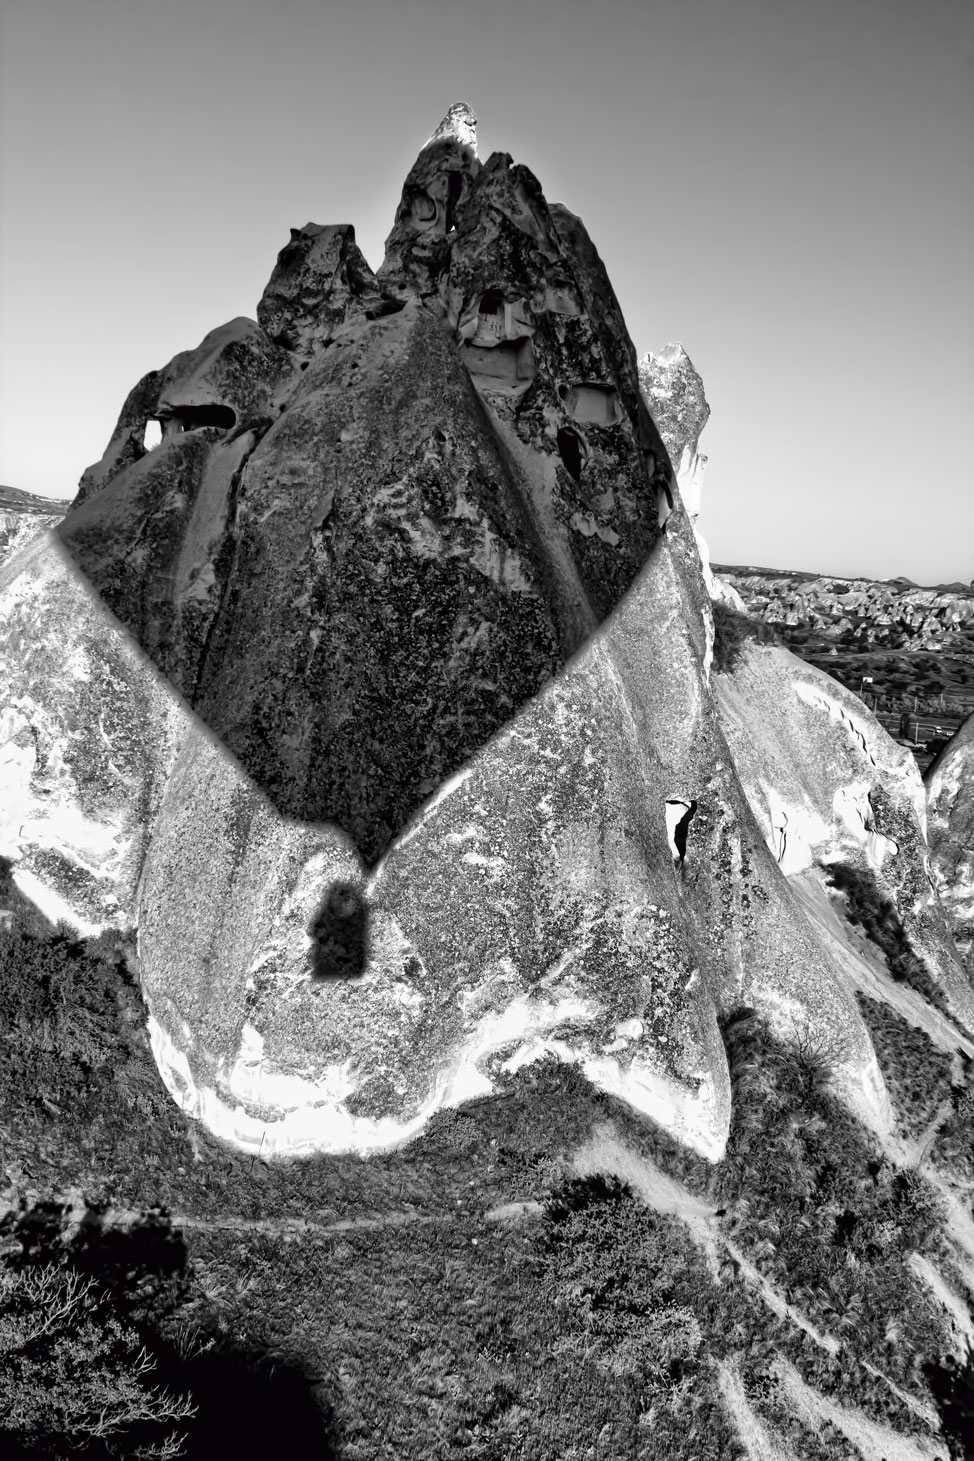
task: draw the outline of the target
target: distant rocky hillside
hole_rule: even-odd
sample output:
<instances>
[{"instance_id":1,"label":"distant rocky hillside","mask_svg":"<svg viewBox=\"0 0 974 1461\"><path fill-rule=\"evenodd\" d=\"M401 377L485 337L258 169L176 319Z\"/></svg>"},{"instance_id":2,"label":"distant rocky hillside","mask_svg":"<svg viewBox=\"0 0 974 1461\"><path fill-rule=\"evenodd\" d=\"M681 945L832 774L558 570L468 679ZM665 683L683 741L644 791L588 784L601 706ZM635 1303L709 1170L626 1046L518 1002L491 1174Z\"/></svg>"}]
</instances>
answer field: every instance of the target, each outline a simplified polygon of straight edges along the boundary
<instances>
[{"instance_id":1,"label":"distant rocky hillside","mask_svg":"<svg viewBox=\"0 0 974 1461\"><path fill-rule=\"evenodd\" d=\"M0 563L24 548L40 534L56 525L63 517L70 506L70 500L48 498L0 484Z\"/></svg>"},{"instance_id":2,"label":"distant rocky hillside","mask_svg":"<svg viewBox=\"0 0 974 1461\"><path fill-rule=\"evenodd\" d=\"M890 581L875 581L862 577L849 579L812 573L717 565L714 570L737 589L751 614L781 629L800 628L834 643L863 649L878 647L955 653L974 660L974 587L956 584L926 588L901 578Z\"/></svg>"}]
</instances>

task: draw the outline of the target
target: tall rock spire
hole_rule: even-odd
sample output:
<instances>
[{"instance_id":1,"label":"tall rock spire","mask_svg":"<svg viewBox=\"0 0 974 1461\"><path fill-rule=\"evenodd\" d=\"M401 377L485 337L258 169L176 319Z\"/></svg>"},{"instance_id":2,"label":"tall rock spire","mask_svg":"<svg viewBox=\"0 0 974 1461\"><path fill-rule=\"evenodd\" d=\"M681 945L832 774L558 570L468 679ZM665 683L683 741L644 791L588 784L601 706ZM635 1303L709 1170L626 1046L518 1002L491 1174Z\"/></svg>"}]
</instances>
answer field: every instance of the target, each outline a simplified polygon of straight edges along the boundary
<instances>
[{"instance_id":1,"label":"tall rock spire","mask_svg":"<svg viewBox=\"0 0 974 1461\"><path fill-rule=\"evenodd\" d=\"M477 116L467 102L459 101L452 104L424 146L424 150L439 142L447 140L471 151L473 156L477 158Z\"/></svg>"},{"instance_id":2,"label":"tall rock spire","mask_svg":"<svg viewBox=\"0 0 974 1461\"><path fill-rule=\"evenodd\" d=\"M405 180L393 227L386 241L385 258L378 275L379 280L401 290L405 288L424 294L434 293L448 262L450 236L455 228L456 214L480 168L477 152L476 115L464 101L452 105L421 150Z\"/></svg>"}]
</instances>

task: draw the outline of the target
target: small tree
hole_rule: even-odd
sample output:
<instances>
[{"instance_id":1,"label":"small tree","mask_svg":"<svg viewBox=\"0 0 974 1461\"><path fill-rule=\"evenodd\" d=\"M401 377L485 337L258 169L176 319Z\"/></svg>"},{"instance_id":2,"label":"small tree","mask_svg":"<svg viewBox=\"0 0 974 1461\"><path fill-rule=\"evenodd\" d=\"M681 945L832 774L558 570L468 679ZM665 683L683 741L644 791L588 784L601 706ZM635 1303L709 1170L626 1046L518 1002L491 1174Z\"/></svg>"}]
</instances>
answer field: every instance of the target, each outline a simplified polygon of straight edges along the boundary
<instances>
[{"instance_id":1,"label":"small tree","mask_svg":"<svg viewBox=\"0 0 974 1461\"><path fill-rule=\"evenodd\" d=\"M134 1461L173 1461L182 1454L185 1437L172 1430L176 1423L191 1418L197 1409L186 1396L175 1396L149 1383L156 1366L133 1329L124 1325L99 1296L92 1281L54 1263L18 1268L0 1267L0 1431L44 1458L66 1458L93 1454Z\"/></svg>"}]
</instances>

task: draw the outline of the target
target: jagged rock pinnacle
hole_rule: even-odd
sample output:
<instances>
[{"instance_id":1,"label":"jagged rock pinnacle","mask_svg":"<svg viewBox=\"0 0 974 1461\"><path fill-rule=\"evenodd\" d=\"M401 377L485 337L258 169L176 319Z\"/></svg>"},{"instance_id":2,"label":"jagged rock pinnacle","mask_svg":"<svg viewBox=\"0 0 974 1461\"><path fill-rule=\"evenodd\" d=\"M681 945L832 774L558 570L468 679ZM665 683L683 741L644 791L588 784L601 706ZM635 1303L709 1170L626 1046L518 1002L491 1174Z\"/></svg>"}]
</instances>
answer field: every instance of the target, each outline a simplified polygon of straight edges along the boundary
<instances>
[{"instance_id":1,"label":"jagged rock pinnacle","mask_svg":"<svg viewBox=\"0 0 974 1461\"><path fill-rule=\"evenodd\" d=\"M424 150L435 143L445 140L452 140L461 146L471 148L474 157L477 157L477 116L467 102L459 101L452 104L424 146Z\"/></svg>"}]
</instances>

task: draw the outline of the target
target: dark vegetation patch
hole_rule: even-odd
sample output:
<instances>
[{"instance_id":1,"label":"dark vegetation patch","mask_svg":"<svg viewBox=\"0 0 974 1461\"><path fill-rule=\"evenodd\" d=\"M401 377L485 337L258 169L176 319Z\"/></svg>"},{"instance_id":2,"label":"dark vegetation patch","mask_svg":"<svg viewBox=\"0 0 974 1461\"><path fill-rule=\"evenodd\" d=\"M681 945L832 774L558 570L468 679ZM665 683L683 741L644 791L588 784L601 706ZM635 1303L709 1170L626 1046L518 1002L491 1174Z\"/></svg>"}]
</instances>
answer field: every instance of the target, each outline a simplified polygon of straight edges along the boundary
<instances>
[{"instance_id":1,"label":"dark vegetation patch","mask_svg":"<svg viewBox=\"0 0 974 1461\"><path fill-rule=\"evenodd\" d=\"M781 644L780 636L772 627L755 618L737 611L721 601L715 601L711 604L714 621L714 635L713 668L719 673L731 673L741 661L745 647L749 642Z\"/></svg>"},{"instance_id":2,"label":"dark vegetation patch","mask_svg":"<svg viewBox=\"0 0 974 1461\"><path fill-rule=\"evenodd\" d=\"M854 926L859 927L883 954L891 977L898 982L907 983L925 998L948 1019L953 1019L941 992L923 963L912 950L895 906L866 871L848 864L835 863L824 868L830 886L845 896L847 917Z\"/></svg>"},{"instance_id":3,"label":"dark vegetation patch","mask_svg":"<svg viewBox=\"0 0 974 1461\"><path fill-rule=\"evenodd\" d=\"M974 1187L974 1076L970 1059L962 1055L964 1083L952 1088L952 1111L938 1129L931 1155L936 1165L955 1181Z\"/></svg>"},{"instance_id":4,"label":"dark vegetation patch","mask_svg":"<svg viewBox=\"0 0 974 1461\"><path fill-rule=\"evenodd\" d=\"M949 1056L937 1048L926 1033L910 1023L889 1005L872 999L857 990L857 1001L871 1036L882 1074L904 1136L914 1138L920 1135L951 1091L951 1062Z\"/></svg>"},{"instance_id":5,"label":"dark vegetation patch","mask_svg":"<svg viewBox=\"0 0 974 1461\"><path fill-rule=\"evenodd\" d=\"M577 1070L546 1059L503 1079L497 1096L437 1116L420 1139L386 1156L267 1164L232 1151L183 1118L162 1088L145 1039L140 995L125 946L17 929L0 936L0 1103L5 1174L31 1201L0 1223L4 1273L53 1265L96 1283L106 1316L145 1346L154 1368L146 1380L188 1400L186 1456L266 1456L285 1424L293 1454L370 1461L376 1458L480 1458L693 1457L706 1461L744 1456L719 1393L715 1360L740 1370L748 1402L801 1461L823 1461L853 1453L826 1430L816 1437L791 1414L778 1382L775 1360L782 1353L822 1392L905 1431L918 1430L917 1417L859 1362L865 1360L927 1402L943 1368L943 1323L905 1262L913 1248L937 1255L943 1219L935 1194L920 1176L895 1170L829 1090L829 1060L807 1042L783 1046L754 1015L741 1011L723 1025L735 1095L727 1157L716 1168L616 1101L595 1093ZM713 1202L727 1235L782 1294L844 1346L835 1359L792 1324L773 1317L728 1254L717 1279L679 1221L650 1211L629 1189L609 1178L575 1179L567 1157L608 1116L628 1145ZM229 1218L343 1220L391 1213L399 1224L324 1232L218 1226ZM81 1186L93 1216L66 1248L55 1193ZM545 1201L540 1219L486 1220L486 1208L527 1197ZM103 1230L97 1220L111 1201L143 1215L131 1234ZM130 1351L113 1331L112 1365L131 1373ZM947 1378L944 1404L958 1406L958 1382ZM175 1213L211 1222L181 1226ZM63 1361L48 1355L48 1376Z\"/></svg>"},{"instance_id":6,"label":"dark vegetation patch","mask_svg":"<svg viewBox=\"0 0 974 1461\"><path fill-rule=\"evenodd\" d=\"M938 1252L945 1218L937 1192L915 1172L899 1170L883 1156L868 1132L829 1091L829 1059L806 1044L790 1047L776 1041L754 1012L740 1011L722 1023L733 1085L733 1121L725 1159L715 1170L712 1195L724 1210L722 1226L760 1272L789 1298L818 1328L839 1338L844 1346L836 1360L817 1347L796 1364L807 1380L843 1404L859 1405L876 1419L906 1430L917 1429L917 1419L857 1361L868 1361L901 1387L930 1403L922 1364L939 1358L946 1345L942 1322L906 1262L912 1251Z\"/></svg>"}]
</instances>

